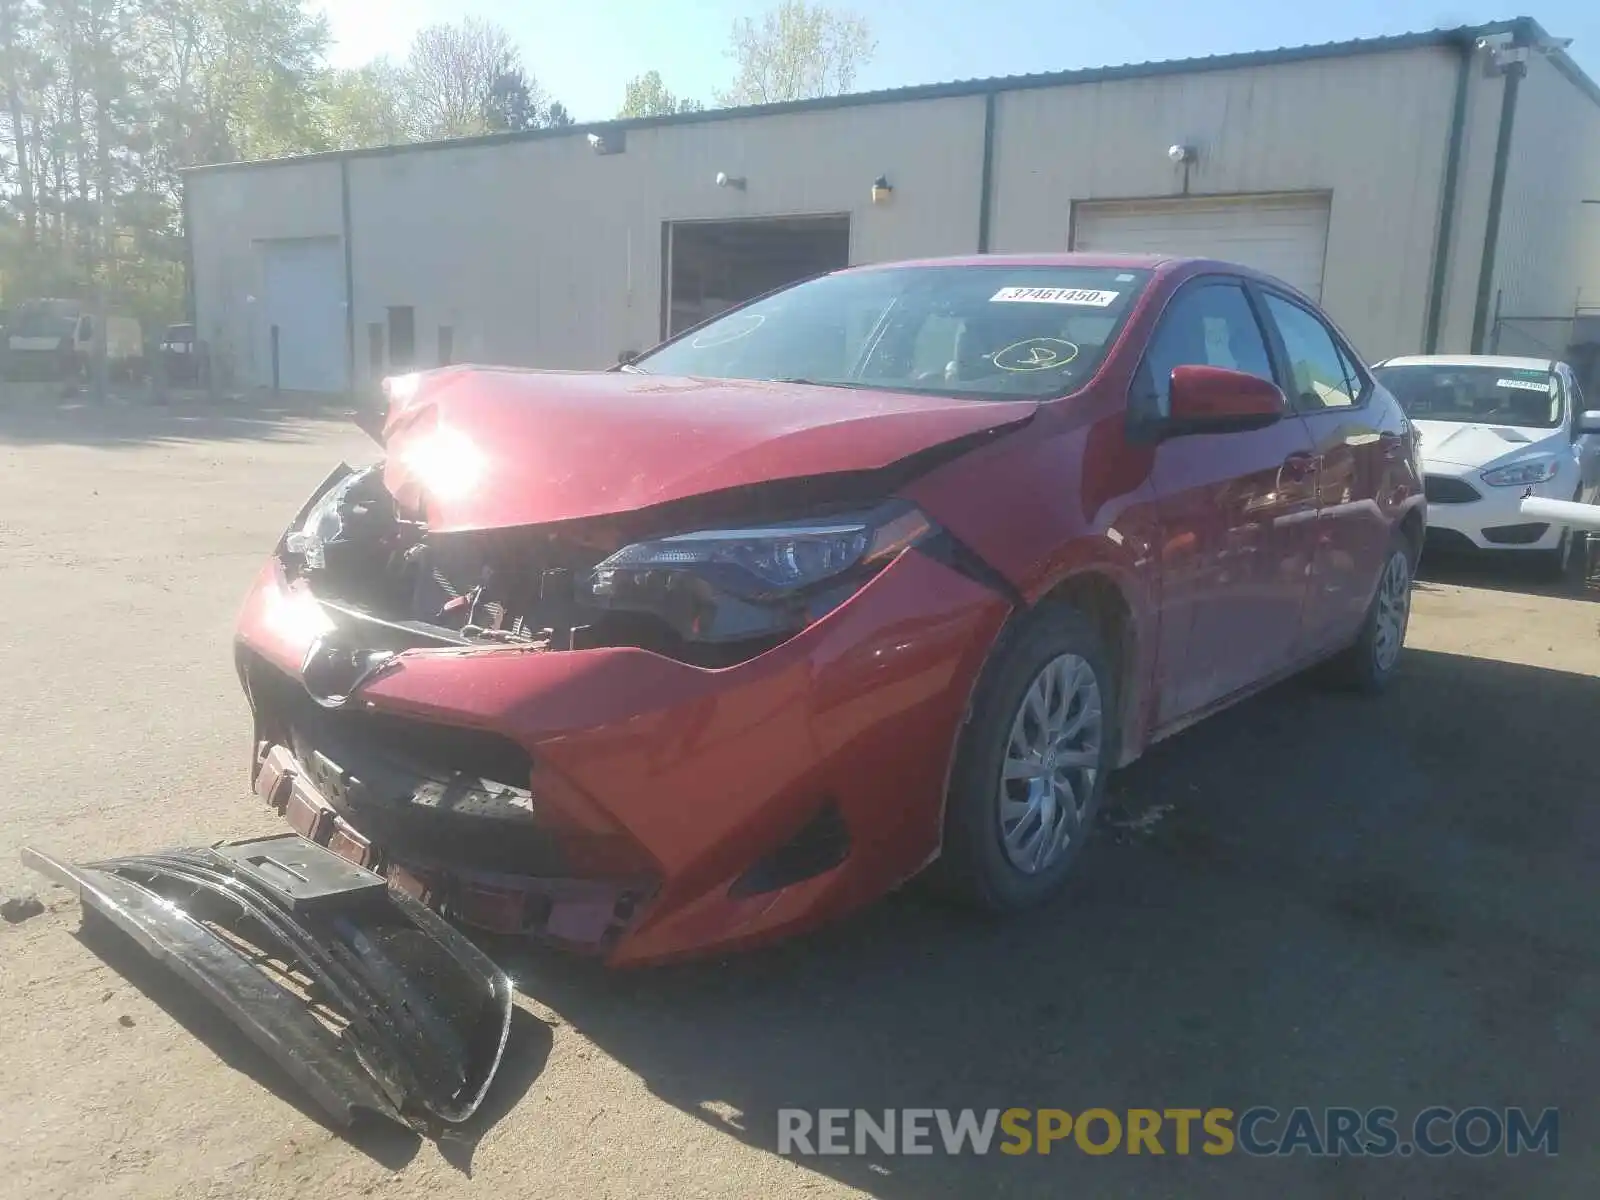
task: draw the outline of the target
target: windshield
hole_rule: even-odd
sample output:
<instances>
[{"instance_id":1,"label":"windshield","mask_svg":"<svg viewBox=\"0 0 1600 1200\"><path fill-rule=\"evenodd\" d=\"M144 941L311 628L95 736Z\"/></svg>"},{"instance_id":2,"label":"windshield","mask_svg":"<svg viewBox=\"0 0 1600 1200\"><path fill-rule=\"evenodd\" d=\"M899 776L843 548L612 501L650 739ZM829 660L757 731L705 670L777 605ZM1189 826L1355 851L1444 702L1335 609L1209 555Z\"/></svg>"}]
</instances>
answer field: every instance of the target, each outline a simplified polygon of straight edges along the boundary
<instances>
[{"instance_id":1,"label":"windshield","mask_svg":"<svg viewBox=\"0 0 1600 1200\"><path fill-rule=\"evenodd\" d=\"M805 282L729 313L638 360L629 369L658 374L758 380L779 380L1001 399L1051 397L1074 390L1091 379L1149 278L1145 271L1066 267L942 266L842 273Z\"/></svg>"},{"instance_id":2,"label":"windshield","mask_svg":"<svg viewBox=\"0 0 1600 1200\"><path fill-rule=\"evenodd\" d=\"M1562 398L1559 377L1545 369L1510 369L1502 367L1417 364L1376 368L1374 375L1394 395L1410 418L1421 420L1484 423L1556 429L1562 421Z\"/></svg>"},{"instance_id":3,"label":"windshield","mask_svg":"<svg viewBox=\"0 0 1600 1200\"><path fill-rule=\"evenodd\" d=\"M75 317L58 306L42 305L25 307L17 312L10 332L19 337L72 337L75 327Z\"/></svg>"}]
</instances>

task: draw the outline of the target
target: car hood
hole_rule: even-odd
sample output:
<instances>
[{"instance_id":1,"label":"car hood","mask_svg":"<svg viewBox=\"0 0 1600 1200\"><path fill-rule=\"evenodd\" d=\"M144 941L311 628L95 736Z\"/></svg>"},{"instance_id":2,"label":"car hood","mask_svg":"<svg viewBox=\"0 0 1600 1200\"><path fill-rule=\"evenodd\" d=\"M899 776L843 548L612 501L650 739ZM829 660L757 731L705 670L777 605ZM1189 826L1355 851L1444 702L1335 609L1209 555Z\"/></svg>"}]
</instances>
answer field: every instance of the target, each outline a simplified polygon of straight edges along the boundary
<instances>
[{"instance_id":1,"label":"car hood","mask_svg":"<svg viewBox=\"0 0 1600 1200\"><path fill-rule=\"evenodd\" d=\"M1526 453L1554 448L1564 443L1561 430L1446 421L1413 420L1413 425L1421 436L1420 449L1424 461L1468 467L1487 466L1508 455L1520 457Z\"/></svg>"},{"instance_id":2,"label":"car hood","mask_svg":"<svg viewBox=\"0 0 1600 1200\"><path fill-rule=\"evenodd\" d=\"M425 509L430 529L446 531L540 524L629 512L688 497L775 480L880 469L948 442L1023 423L1038 410L1035 401L984 401L788 383L676 378L622 372L574 373L459 367L427 372L395 384L381 427L367 426L386 447L385 484L403 507Z\"/></svg>"}]
</instances>

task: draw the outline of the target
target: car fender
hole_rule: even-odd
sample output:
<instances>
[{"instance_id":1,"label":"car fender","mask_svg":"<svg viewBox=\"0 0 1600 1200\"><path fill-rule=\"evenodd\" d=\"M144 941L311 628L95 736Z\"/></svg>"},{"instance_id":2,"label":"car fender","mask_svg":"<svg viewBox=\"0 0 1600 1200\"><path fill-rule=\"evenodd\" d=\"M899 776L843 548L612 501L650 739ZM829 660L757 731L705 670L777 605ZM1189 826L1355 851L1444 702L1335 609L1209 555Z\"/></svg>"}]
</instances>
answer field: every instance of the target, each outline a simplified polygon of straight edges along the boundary
<instances>
[{"instance_id":1,"label":"car fender","mask_svg":"<svg viewBox=\"0 0 1600 1200\"><path fill-rule=\"evenodd\" d=\"M1126 615L1123 644L1115 648L1122 666L1120 720L1123 764L1137 756L1146 740L1145 701L1155 669L1160 590L1158 562L1151 550L1157 535L1150 472L1153 453L1124 439L1122 405L1086 396L1064 402L1074 408L1049 407L1036 422L942 466L908 486L903 493L1010 587L1017 605L1013 620L1054 596L1069 595L1101 579L1115 589Z\"/></svg>"}]
</instances>

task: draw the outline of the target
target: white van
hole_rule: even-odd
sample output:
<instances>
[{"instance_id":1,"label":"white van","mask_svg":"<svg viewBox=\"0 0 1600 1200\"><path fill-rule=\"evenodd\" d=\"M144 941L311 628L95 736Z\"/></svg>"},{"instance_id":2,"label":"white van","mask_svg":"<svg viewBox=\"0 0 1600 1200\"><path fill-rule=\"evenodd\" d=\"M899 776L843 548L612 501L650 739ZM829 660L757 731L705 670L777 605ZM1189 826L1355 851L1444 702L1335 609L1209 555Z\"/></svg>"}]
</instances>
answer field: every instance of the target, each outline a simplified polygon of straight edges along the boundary
<instances>
[{"instance_id":1,"label":"white van","mask_svg":"<svg viewBox=\"0 0 1600 1200\"><path fill-rule=\"evenodd\" d=\"M92 370L100 346L96 319L78 301L47 299L23 303L16 311L6 334L8 375L29 378L59 378L85 375ZM110 375L121 379L142 377L145 365L142 329L136 318L108 314L106 321L106 350Z\"/></svg>"}]
</instances>

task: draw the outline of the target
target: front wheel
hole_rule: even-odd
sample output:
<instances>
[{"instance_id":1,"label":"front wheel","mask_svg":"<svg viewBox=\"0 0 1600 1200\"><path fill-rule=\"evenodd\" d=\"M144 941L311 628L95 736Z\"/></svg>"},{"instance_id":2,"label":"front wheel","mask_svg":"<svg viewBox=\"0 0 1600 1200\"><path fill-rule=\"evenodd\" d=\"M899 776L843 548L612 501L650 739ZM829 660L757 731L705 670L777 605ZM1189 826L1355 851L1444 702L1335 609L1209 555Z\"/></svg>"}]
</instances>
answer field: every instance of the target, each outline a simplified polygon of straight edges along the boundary
<instances>
[{"instance_id":1,"label":"front wheel","mask_svg":"<svg viewBox=\"0 0 1600 1200\"><path fill-rule=\"evenodd\" d=\"M1375 694L1385 690L1397 669L1409 621L1414 566L1412 551L1403 536L1397 536L1384 563L1376 591L1356 642L1332 663L1338 680L1359 691Z\"/></svg>"},{"instance_id":2,"label":"front wheel","mask_svg":"<svg viewBox=\"0 0 1600 1200\"><path fill-rule=\"evenodd\" d=\"M1113 763L1118 690L1097 628L1081 611L1052 605L1026 616L998 645L975 690L971 712L961 734L947 800L943 850L932 875L945 891L976 908L998 913L1019 910L1043 902L1059 890L1090 831Z\"/></svg>"},{"instance_id":3,"label":"front wheel","mask_svg":"<svg viewBox=\"0 0 1600 1200\"><path fill-rule=\"evenodd\" d=\"M1562 532L1557 547L1551 550L1537 552L1539 573L1547 579L1556 583L1568 582L1573 578L1577 564L1585 562L1587 554L1587 536L1585 532L1566 527Z\"/></svg>"}]
</instances>

